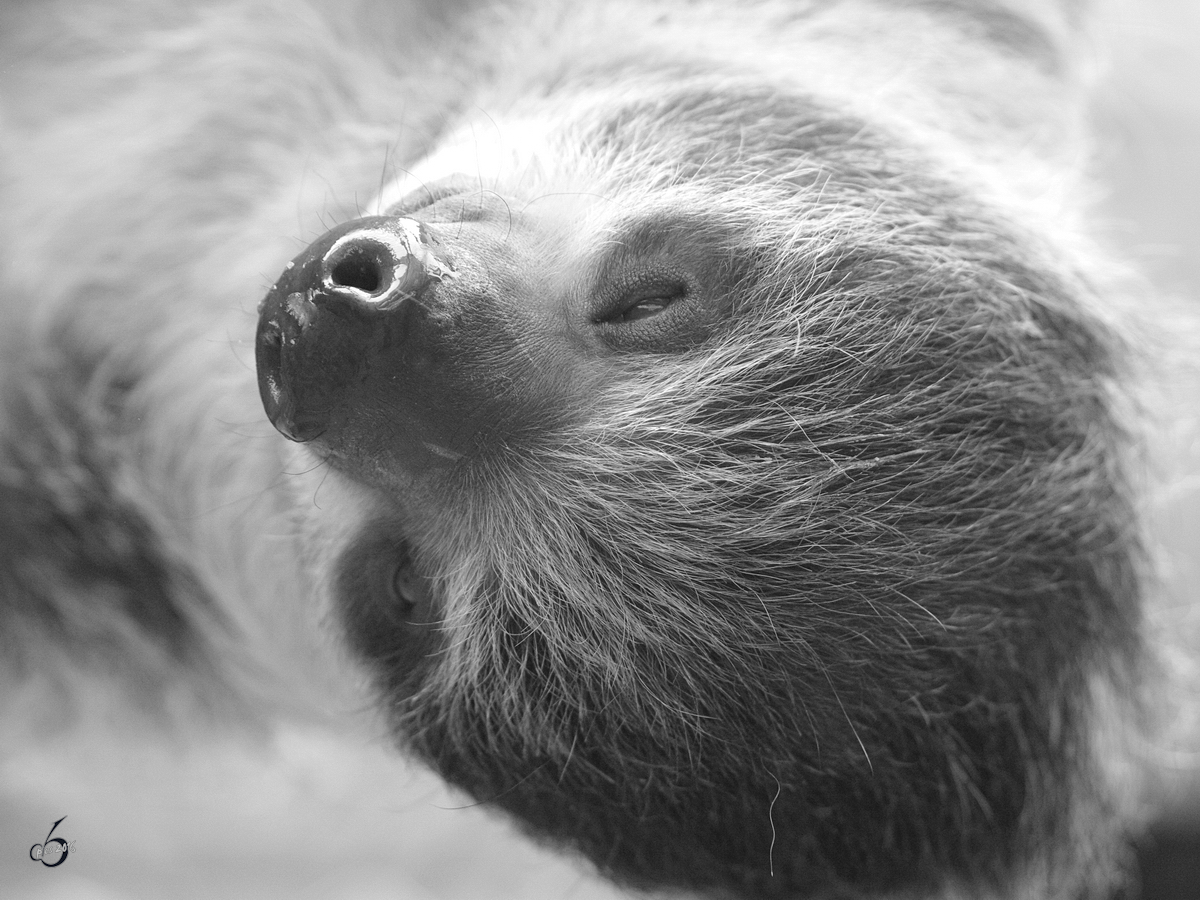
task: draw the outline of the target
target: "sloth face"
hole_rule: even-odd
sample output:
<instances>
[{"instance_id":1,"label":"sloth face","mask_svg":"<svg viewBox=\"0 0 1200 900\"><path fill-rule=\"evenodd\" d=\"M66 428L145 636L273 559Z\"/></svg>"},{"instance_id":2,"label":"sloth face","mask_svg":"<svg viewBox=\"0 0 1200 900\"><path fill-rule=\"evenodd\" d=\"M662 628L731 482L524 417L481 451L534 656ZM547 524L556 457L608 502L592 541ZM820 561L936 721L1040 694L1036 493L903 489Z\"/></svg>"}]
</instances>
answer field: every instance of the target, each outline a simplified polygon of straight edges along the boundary
<instances>
[{"instance_id":1,"label":"sloth face","mask_svg":"<svg viewBox=\"0 0 1200 900\"><path fill-rule=\"evenodd\" d=\"M1007 882L1020 856L1066 840L1065 796L1077 790L1091 676L1132 645L1135 552L1108 384L1117 364L1115 341L1083 312L1083 287L1038 245L895 138L798 96L696 82L653 97L598 101L554 128L512 123L528 139L470 170L453 138L409 181L386 191L379 213L335 228L292 261L262 304L258 343L260 391L274 425L377 500L337 565L338 606L349 644L371 667L397 740L475 796L512 812L533 829L586 854L606 873L629 884L721 888L745 896Z\"/></svg>"}]
</instances>

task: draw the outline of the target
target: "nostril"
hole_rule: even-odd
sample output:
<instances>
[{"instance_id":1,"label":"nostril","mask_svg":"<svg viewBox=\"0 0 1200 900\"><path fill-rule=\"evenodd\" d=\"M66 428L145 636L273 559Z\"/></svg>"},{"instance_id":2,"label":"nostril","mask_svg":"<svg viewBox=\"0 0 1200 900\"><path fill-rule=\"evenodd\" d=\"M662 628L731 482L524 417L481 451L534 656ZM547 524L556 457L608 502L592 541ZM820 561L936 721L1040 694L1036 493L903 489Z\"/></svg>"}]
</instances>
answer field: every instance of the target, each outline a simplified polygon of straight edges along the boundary
<instances>
[{"instance_id":1,"label":"nostril","mask_svg":"<svg viewBox=\"0 0 1200 900\"><path fill-rule=\"evenodd\" d=\"M292 397L285 383L284 360L287 344L294 341L299 332L297 326L288 319L284 305L286 301L276 295L268 295L256 334L256 360L260 397L268 417L278 430L291 439L299 441L294 421Z\"/></svg>"},{"instance_id":2,"label":"nostril","mask_svg":"<svg viewBox=\"0 0 1200 900\"><path fill-rule=\"evenodd\" d=\"M331 286L352 288L373 295L386 291L390 284L394 262L388 247L373 241L358 240L354 242L335 245L326 260L327 280Z\"/></svg>"},{"instance_id":3,"label":"nostril","mask_svg":"<svg viewBox=\"0 0 1200 900\"><path fill-rule=\"evenodd\" d=\"M455 273L446 255L433 235L421 223L400 217L370 217L349 222L332 232L295 260L284 290L301 291L319 307L328 302L345 303L372 314L390 312L421 293L430 283L454 277Z\"/></svg>"}]
</instances>

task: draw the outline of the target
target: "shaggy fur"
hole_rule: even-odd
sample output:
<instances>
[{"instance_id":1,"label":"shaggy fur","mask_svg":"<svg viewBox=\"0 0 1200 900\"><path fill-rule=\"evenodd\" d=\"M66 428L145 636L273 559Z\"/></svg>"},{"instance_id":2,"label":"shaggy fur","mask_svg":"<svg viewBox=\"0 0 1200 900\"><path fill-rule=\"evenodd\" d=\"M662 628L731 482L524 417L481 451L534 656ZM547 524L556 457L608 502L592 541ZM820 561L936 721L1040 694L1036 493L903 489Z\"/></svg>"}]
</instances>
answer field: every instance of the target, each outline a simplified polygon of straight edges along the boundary
<instances>
[{"instance_id":1,"label":"shaggy fur","mask_svg":"<svg viewBox=\"0 0 1200 900\"><path fill-rule=\"evenodd\" d=\"M3 84L3 405L0 409L0 647L13 690L102 670L147 703L189 684L204 704L254 709L369 691L398 744L480 800L509 811L538 836L581 852L618 883L739 897L1106 897L1122 883L1138 816L1135 742L1151 668L1142 609L1155 588L1146 553L1139 481L1147 396L1136 305L1080 228L1081 66L1072 45L1083 15L1073 2L614 3L411 5L207 4L150 12L146 5L18 4L0 13ZM369 212L417 218L454 270L405 301L385 331L321 338L304 379L340 373L303 444L288 444L264 419L255 387L254 330L303 293L314 265L326 229ZM263 370L264 394L296 392L302 376Z\"/></svg>"}]
</instances>

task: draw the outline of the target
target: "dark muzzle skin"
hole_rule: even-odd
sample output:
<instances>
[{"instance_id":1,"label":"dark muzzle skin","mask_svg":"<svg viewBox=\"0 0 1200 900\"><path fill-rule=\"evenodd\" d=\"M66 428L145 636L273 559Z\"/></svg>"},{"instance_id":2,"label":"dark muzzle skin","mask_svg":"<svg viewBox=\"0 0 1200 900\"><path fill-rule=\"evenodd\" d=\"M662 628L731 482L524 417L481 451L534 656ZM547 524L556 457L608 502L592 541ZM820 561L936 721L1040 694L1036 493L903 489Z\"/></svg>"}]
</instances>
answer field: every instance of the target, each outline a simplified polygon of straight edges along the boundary
<instances>
[{"instance_id":1,"label":"dark muzzle skin","mask_svg":"<svg viewBox=\"0 0 1200 900\"><path fill-rule=\"evenodd\" d=\"M360 447L362 435L355 435L358 422L371 425L361 433L407 443L414 441L434 453L454 458L453 437L437 425L452 420L453 398L441 396L445 373L435 340L429 336L428 294L435 286L456 276L446 250L426 225L405 217L373 216L347 222L326 233L290 262L260 305L256 342L256 358L260 396L270 421L286 438L303 443L316 442L331 452L358 455L378 448ZM402 435L388 433L402 425Z\"/></svg>"}]
</instances>

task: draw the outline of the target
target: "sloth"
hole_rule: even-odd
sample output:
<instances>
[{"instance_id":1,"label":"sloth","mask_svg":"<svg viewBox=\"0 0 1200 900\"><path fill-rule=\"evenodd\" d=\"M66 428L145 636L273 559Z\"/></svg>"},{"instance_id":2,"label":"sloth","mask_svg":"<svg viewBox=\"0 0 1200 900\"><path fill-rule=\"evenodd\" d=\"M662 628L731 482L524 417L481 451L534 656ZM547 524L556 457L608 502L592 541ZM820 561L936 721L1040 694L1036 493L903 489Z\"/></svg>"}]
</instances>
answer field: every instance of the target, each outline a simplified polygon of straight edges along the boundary
<instances>
[{"instance_id":1,"label":"sloth","mask_svg":"<svg viewBox=\"0 0 1200 900\"><path fill-rule=\"evenodd\" d=\"M97 678L169 718L173 691L265 720L339 690L365 695L399 751L624 887L722 897L1106 898L1124 885L1141 816L1142 741L1158 684L1148 608L1158 593L1143 482L1153 396L1148 305L1085 228L1083 12L1075 2L519 2L488 4L202 4L188 9L20 4L0 13L4 77L4 360L0 399L0 649L9 697Z\"/></svg>"}]
</instances>

